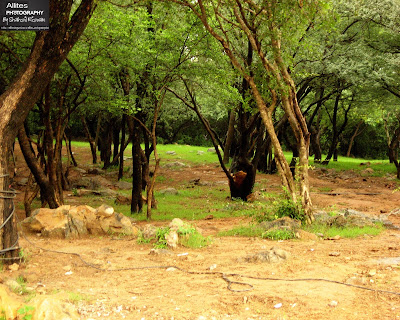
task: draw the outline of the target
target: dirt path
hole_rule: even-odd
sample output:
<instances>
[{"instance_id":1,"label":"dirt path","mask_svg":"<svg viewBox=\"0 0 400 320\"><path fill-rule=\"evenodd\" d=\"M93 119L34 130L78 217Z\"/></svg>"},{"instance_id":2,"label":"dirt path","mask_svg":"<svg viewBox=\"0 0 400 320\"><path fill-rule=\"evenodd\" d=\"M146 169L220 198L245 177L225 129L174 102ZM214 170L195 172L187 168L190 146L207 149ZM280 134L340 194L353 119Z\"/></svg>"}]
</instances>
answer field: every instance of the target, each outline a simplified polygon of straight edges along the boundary
<instances>
[{"instance_id":1,"label":"dirt path","mask_svg":"<svg viewBox=\"0 0 400 320\"><path fill-rule=\"evenodd\" d=\"M386 319L391 320L400 319L400 230L387 230L378 237L363 236L355 240L283 241L274 241L255 238L215 237L213 243L207 248L195 250L181 247L169 253L151 255L151 245L138 245L135 240L128 237L116 240L111 237L93 237L76 240L51 240L33 236L20 240L28 261L17 271L4 271L2 276L15 278L23 275L27 280L27 286L34 288L39 293L63 295L75 303L83 319L298 319L302 320L321 319ZM388 214L400 206L400 192L392 193L395 185L391 179L346 175L317 171L311 173L312 197L315 208L328 209L350 208L372 214ZM166 172L163 168L160 174L170 176L158 188L169 186L179 186L200 173L205 181L224 181L224 176L215 165ZM286 262L271 264L245 262L244 257L276 246L287 251L292 255ZM211 235L244 222L244 218L225 219L195 221L196 225ZM259 186L270 192L279 192L280 186L278 176L258 175ZM367 288L398 292L399 295L376 292L314 279L325 279L357 285ZM228 282L222 278L221 273L243 275L227 277L232 281L242 282L246 285L232 284L233 291L228 288ZM392 222L400 226L400 214L389 216ZM76 256L51 252L47 250L78 253L83 260ZM296 281L264 280L267 278L277 278L290 280L310 278L310 280ZM129 269L120 271L106 271L101 269ZM18 215L23 215L21 208Z\"/></svg>"}]
</instances>

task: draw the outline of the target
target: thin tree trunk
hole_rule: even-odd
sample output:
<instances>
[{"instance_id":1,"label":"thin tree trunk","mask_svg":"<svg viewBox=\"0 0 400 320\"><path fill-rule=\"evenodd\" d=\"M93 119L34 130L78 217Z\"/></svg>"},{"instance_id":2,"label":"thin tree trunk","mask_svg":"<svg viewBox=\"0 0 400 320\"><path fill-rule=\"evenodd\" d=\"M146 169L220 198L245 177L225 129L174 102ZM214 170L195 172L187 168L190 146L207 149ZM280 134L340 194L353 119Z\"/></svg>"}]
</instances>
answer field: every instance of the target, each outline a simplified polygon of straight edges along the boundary
<instances>
[{"instance_id":1,"label":"thin tree trunk","mask_svg":"<svg viewBox=\"0 0 400 320\"><path fill-rule=\"evenodd\" d=\"M18 133L18 138L20 146L22 152L26 162L31 172L35 178L35 180L39 186L42 200L48 203L50 208L57 208L62 204L57 196L54 187L51 183L49 178L47 177L35 156L33 152L24 128L22 127Z\"/></svg>"},{"instance_id":2,"label":"thin tree trunk","mask_svg":"<svg viewBox=\"0 0 400 320\"><path fill-rule=\"evenodd\" d=\"M354 143L355 138L363 131L360 132L360 129L361 125L365 122L362 120L361 119L358 123L354 132L350 139L348 148L346 153L346 157L350 157L352 148Z\"/></svg>"},{"instance_id":3,"label":"thin tree trunk","mask_svg":"<svg viewBox=\"0 0 400 320\"><path fill-rule=\"evenodd\" d=\"M236 115L236 111L234 107L230 112L228 127L227 136L224 147L224 154L223 161L225 164L229 163L230 154L231 148L233 142L235 129Z\"/></svg>"},{"instance_id":4,"label":"thin tree trunk","mask_svg":"<svg viewBox=\"0 0 400 320\"><path fill-rule=\"evenodd\" d=\"M132 171L133 169L132 178L133 178L132 185L132 196L131 209L131 213L138 213L142 211L143 202L142 195L142 163L140 153L141 148L140 143L140 125L134 120L133 134L132 145Z\"/></svg>"},{"instance_id":5,"label":"thin tree trunk","mask_svg":"<svg viewBox=\"0 0 400 320\"><path fill-rule=\"evenodd\" d=\"M121 144L119 155L119 165L118 180L122 179L123 175L124 167L124 152L125 146L126 126L126 114L123 114L121 124L121 139L120 146Z\"/></svg>"}]
</instances>

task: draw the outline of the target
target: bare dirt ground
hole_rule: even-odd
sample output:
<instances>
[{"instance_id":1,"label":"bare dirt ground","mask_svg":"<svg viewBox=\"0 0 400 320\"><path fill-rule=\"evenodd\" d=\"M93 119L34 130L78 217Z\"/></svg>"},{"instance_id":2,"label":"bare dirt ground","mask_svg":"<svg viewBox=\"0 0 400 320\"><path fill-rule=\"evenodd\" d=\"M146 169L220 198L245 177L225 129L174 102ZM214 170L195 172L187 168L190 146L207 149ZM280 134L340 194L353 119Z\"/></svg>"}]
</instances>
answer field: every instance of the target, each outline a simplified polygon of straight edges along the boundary
<instances>
[{"instance_id":1,"label":"bare dirt ground","mask_svg":"<svg viewBox=\"0 0 400 320\"><path fill-rule=\"evenodd\" d=\"M75 240L55 240L32 236L21 238L20 244L28 258L18 271L5 271L3 276L15 278L22 274L27 280L27 285L40 293L63 295L75 303L83 319L297 319L304 320L336 319L400 319L400 230L386 230L378 237L363 236L354 240L345 239L312 241L308 240L273 241L256 238L215 237L211 245L202 249L190 249L181 247L168 254L150 255L151 245L139 244L132 238L92 237ZM379 178L358 175L353 173L333 174L329 171L313 171L311 175L312 197L315 209L328 209L350 208L369 214L389 214L400 207L400 192L392 193L397 184L391 177ZM225 179L222 171L217 166L209 165L200 167L184 168L177 171L162 169L160 174L173 178L157 185L157 189L172 186L178 187L201 172L205 181L220 181ZM243 257L275 246L290 252L291 258L285 262L274 264L244 262ZM229 229L244 222L244 218L202 220L193 222L208 235L215 235L221 230ZM258 175L259 187L276 193L280 187L279 176ZM316 280L323 279L358 285L373 291L332 282ZM400 215L393 214L388 217L395 225L400 226ZM27 171L20 164L17 179L23 178ZM79 254L83 261L78 256L45 251L54 250ZM22 201L23 193L17 197L17 207ZM390 291L398 294L378 292L374 289ZM125 269L129 270L105 271L100 269ZM21 219L24 215L23 210L19 209L18 214ZM222 273L226 274L229 281L223 278ZM240 282L245 284L235 284L228 281ZM270 280L275 277L284 280Z\"/></svg>"}]
</instances>

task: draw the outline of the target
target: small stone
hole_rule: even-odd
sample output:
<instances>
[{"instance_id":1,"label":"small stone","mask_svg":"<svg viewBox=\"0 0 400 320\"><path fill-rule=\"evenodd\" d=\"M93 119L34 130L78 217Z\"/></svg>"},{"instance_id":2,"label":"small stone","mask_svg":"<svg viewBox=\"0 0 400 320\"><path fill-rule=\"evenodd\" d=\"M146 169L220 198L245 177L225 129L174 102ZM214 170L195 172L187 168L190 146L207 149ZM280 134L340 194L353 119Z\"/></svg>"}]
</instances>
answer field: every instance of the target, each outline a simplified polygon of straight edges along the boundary
<instances>
[{"instance_id":1,"label":"small stone","mask_svg":"<svg viewBox=\"0 0 400 320\"><path fill-rule=\"evenodd\" d=\"M15 263L13 264L9 266L8 265L9 270L14 271L18 271L19 269L19 265Z\"/></svg>"},{"instance_id":2,"label":"small stone","mask_svg":"<svg viewBox=\"0 0 400 320\"><path fill-rule=\"evenodd\" d=\"M275 307L273 308L278 309L282 307L282 303L279 303L273 306Z\"/></svg>"},{"instance_id":3,"label":"small stone","mask_svg":"<svg viewBox=\"0 0 400 320\"><path fill-rule=\"evenodd\" d=\"M101 216L109 217L113 215L114 212L114 208L110 206L104 204L97 208L96 213Z\"/></svg>"},{"instance_id":4,"label":"small stone","mask_svg":"<svg viewBox=\"0 0 400 320\"><path fill-rule=\"evenodd\" d=\"M172 272L177 270L177 269L173 267L170 267L165 270L168 272Z\"/></svg>"},{"instance_id":5,"label":"small stone","mask_svg":"<svg viewBox=\"0 0 400 320\"><path fill-rule=\"evenodd\" d=\"M334 257L340 256L341 253L339 252L331 252L330 251L329 256L336 256Z\"/></svg>"},{"instance_id":6,"label":"small stone","mask_svg":"<svg viewBox=\"0 0 400 320\"><path fill-rule=\"evenodd\" d=\"M166 154L169 155L176 155L176 152L174 151L166 151Z\"/></svg>"},{"instance_id":7,"label":"small stone","mask_svg":"<svg viewBox=\"0 0 400 320\"><path fill-rule=\"evenodd\" d=\"M179 193L177 189L170 187L171 188L167 188L159 191L159 193L165 195L165 194L174 195L178 195Z\"/></svg>"},{"instance_id":8,"label":"small stone","mask_svg":"<svg viewBox=\"0 0 400 320\"><path fill-rule=\"evenodd\" d=\"M325 238L328 240L340 240L341 239L340 235L335 235L337 236Z\"/></svg>"},{"instance_id":9,"label":"small stone","mask_svg":"<svg viewBox=\"0 0 400 320\"><path fill-rule=\"evenodd\" d=\"M338 302L334 300L332 300L328 305L331 307L336 307L338 304Z\"/></svg>"},{"instance_id":10,"label":"small stone","mask_svg":"<svg viewBox=\"0 0 400 320\"><path fill-rule=\"evenodd\" d=\"M210 270L212 271L213 270L217 268L217 266L218 265L214 264L210 266L209 269Z\"/></svg>"},{"instance_id":11,"label":"small stone","mask_svg":"<svg viewBox=\"0 0 400 320\"><path fill-rule=\"evenodd\" d=\"M371 269L368 274L370 277L371 275L371 277L376 275L377 271L376 269Z\"/></svg>"}]
</instances>

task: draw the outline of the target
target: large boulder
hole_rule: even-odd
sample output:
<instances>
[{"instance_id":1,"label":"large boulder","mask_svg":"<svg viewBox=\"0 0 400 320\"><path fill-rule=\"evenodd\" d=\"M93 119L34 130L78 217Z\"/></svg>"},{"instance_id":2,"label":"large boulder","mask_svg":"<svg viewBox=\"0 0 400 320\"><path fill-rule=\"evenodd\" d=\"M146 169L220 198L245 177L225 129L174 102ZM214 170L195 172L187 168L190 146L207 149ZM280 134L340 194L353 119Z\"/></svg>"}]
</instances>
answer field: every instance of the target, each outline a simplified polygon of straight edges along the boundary
<instances>
[{"instance_id":1,"label":"large boulder","mask_svg":"<svg viewBox=\"0 0 400 320\"><path fill-rule=\"evenodd\" d=\"M23 308L27 306L26 302L16 295L12 293L4 286L0 284L0 310L2 310L6 319L28 319L26 316L32 316L29 319L36 320L74 320L80 319L75 307L71 304L54 297L40 296L33 298L28 305L32 308L26 309L26 315L18 314L18 310L23 310Z\"/></svg>"},{"instance_id":2,"label":"large boulder","mask_svg":"<svg viewBox=\"0 0 400 320\"><path fill-rule=\"evenodd\" d=\"M34 211L32 215L21 222L21 227L24 231L34 233L40 233L44 236L48 237L67 238L78 238L90 234L98 235L114 233L123 234L137 235L138 231L137 227L133 226L131 220L127 217L119 213L114 212L113 208L107 205L103 205L96 209L86 205L74 206L65 205L55 209L40 208Z\"/></svg>"}]
</instances>

